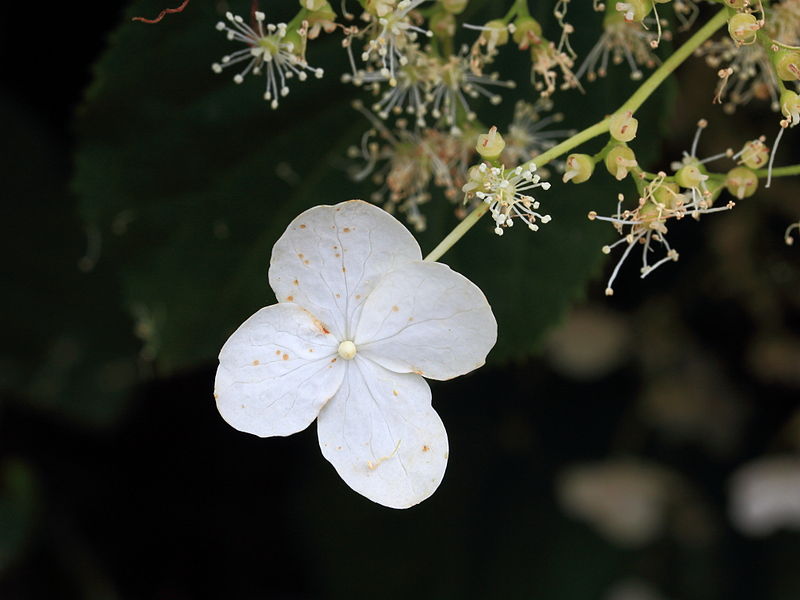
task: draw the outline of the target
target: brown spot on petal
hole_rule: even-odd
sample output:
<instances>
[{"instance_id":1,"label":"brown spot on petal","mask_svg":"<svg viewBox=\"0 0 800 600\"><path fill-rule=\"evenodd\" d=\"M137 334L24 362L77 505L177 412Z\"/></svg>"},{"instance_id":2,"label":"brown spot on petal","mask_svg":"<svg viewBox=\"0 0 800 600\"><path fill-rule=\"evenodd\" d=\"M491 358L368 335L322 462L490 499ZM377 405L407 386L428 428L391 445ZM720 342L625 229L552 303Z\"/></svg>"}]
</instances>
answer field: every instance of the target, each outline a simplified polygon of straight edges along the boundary
<instances>
[{"instance_id":1,"label":"brown spot on petal","mask_svg":"<svg viewBox=\"0 0 800 600\"><path fill-rule=\"evenodd\" d=\"M398 396L399 394L397 390L393 390L392 392L394 396Z\"/></svg>"},{"instance_id":2,"label":"brown spot on petal","mask_svg":"<svg viewBox=\"0 0 800 600\"><path fill-rule=\"evenodd\" d=\"M430 447L426 445L423 445L422 448L422 452L426 452L430 451Z\"/></svg>"},{"instance_id":3,"label":"brown spot on petal","mask_svg":"<svg viewBox=\"0 0 800 600\"><path fill-rule=\"evenodd\" d=\"M346 272L346 269L343 265L342 270L342 272Z\"/></svg>"},{"instance_id":4,"label":"brown spot on petal","mask_svg":"<svg viewBox=\"0 0 800 600\"><path fill-rule=\"evenodd\" d=\"M294 299L292 295L288 295L286 299L288 302L292 302Z\"/></svg>"},{"instance_id":5,"label":"brown spot on petal","mask_svg":"<svg viewBox=\"0 0 800 600\"><path fill-rule=\"evenodd\" d=\"M329 362L334 363L337 361L337 358L334 358Z\"/></svg>"},{"instance_id":6,"label":"brown spot on petal","mask_svg":"<svg viewBox=\"0 0 800 600\"><path fill-rule=\"evenodd\" d=\"M258 366L260 363L260 361L256 359L257 360L253 360L252 363L253 366Z\"/></svg>"},{"instance_id":7,"label":"brown spot on petal","mask_svg":"<svg viewBox=\"0 0 800 600\"><path fill-rule=\"evenodd\" d=\"M306 225L305 224L301 224L299 225L300 229L305 229L306 227Z\"/></svg>"},{"instance_id":8,"label":"brown spot on petal","mask_svg":"<svg viewBox=\"0 0 800 600\"><path fill-rule=\"evenodd\" d=\"M299 286L299 282L296 278L293 282L293 284L297 286L298 284Z\"/></svg>"},{"instance_id":9,"label":"brown spot on petal","mask_svg":"<svg viewBox=\"0 0 800 600\"><path fill-rule=\"evenodd\" d=\"M315 327L322 333L326 335L330 333L330 332L327 328L322 322L317 319L312 317Z\"/></svg>"},{"instance_id":10,"label":"brown spot on petal","mask_svg":"<svg viewBox=\"0 0 800 600\"><path fill-rule=\"evenodd\" d=\"M308 351L312 353L313 353L314 349L313 351L313 348L309 348L309 349Z\"/></svg>"},{"instance_id":11,"label":"brown spot on petal","mask_svg":"<svg viewBox=\"0 0 800 600\"><path fill-rule=\"evenodd\" d=\"M335 255L336 259L337 258L341 257L341 254L337 253Z\"/></svg>"},{"instance_id":12,"label":"brown spot on petal","mask_svg":"<svg viewBox=\"0 0 800 600\"><path fill-rule=\"evenodd\" d=\"M289 359L289 355L285 353L284 353L282 357L283 360L285 361Z\"/></svg>"},{"instance_id":13,"label":"brown spot on petal","mask_svg":"<svg viewBox=\"0 0 800 600\"><path fill-rule=\"evenodd\" d=\"M409 317L408 320L408 322L412 322L414 319L413 317Z\"/></svg>"},{"instance_id":14,"label":"brown spot on petal","mask_svg":"<svg viewBox=\"0 0 800 600\"><path fill-rule=\"evenodd\" d=\"M399 307L395 305L391 307L393 312L397 312L399 311Z\"/></svg>"},{"instance_id":15,"label":"brown spot on petal","mask_svg":"<svg viewBox=\"0 0 800 600\"><path fill-rule=\"evenodd\" d=\"M421 375L425 375L424 374L422 370L415 369L415 370L411 371L414 373L423 376Z\"/></svg>"},{"instance_id":16,"label":"brown spot on petal","mask_svg":"<svg viewBox=\"0 0 800 600\"><path fill-rule=\"evenodd\" d=\"M356 297L356 301L357 300L361 299L362 296L360 294L356 294L355 299Z\"/></svg>"},{"instance_id":17,"label":"brown spot on petal","mask_svg":"<svg viewBox=\"0 0 800 600\"><path fill-rule=\"evenodd\" d=\"M345 233L349 233L351 231L350 228L346 227L341 230Z\"/></svg>"},{"instance_id":18,"label":"brown spot on petal","mask_svg":"<svg viewBox=\"0 0 800 600\"><path fill-rule=\"evenodd\" d=\"M299 253L297 254L298 258L302 259L304 258L304 254L303 253Z\"/></svg>"},{"instance_id":19,"label":"brown spot on petal","mask_svg":"<svg viewBox=\"0 0 800 600\"><path fill-rule=\"evenodd\" d=\"M302 261L304 262L304 264L308 265L311 263L309 262L311 261L307 260Z\"/></svg>"},{"instance_id":20,"label":"brown spot on petal","mask_svg":"<svg viewBox=\"0 0 800 600\"><path fill-rule=\"evenodd\" d=\"M276 355L278 355L278 357L281 353L281 350L277 349L279 350L276 350Z\"/></svg>"},{"instance_id":21,"label":"brown spot on petal","mask_svg":"<svg viewBox=\"0 0 800 600\"><path fill-rule=\"evenodd\" d=\"M336 293L335 296L336 298L340 298L342 296L338 293Z\"/></svg>"},{"instance_id":22,"label":"brown spot on petal","mask_svg":"<svg viewBox=\"0 0 800 600\"><path fill-rule=\"evenodd\" d=\"M215 392L213 395L214 399L218 399L219 397L219 395Z\"/></svg>"}]
</instances>

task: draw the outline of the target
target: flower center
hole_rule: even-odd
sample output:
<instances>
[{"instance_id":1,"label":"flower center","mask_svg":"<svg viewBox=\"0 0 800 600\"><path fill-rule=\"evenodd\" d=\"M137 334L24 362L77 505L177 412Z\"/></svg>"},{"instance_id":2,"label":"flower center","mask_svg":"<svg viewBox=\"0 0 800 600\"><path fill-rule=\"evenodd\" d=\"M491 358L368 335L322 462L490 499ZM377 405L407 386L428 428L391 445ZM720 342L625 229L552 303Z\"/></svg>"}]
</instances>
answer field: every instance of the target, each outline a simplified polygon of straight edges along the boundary
<instances>
[{"instance_id":1,"label":"flower center","mask_svg":"<svg viewBox=\"0 0 800 600\"><path fill-rule=\"evenodd\" d=\"M339 344L338 351L339 356L347 360L352 360L355 356L357 352L357 348L353 342L348 340L345 340Z\"/></svg>"}]
</instances>

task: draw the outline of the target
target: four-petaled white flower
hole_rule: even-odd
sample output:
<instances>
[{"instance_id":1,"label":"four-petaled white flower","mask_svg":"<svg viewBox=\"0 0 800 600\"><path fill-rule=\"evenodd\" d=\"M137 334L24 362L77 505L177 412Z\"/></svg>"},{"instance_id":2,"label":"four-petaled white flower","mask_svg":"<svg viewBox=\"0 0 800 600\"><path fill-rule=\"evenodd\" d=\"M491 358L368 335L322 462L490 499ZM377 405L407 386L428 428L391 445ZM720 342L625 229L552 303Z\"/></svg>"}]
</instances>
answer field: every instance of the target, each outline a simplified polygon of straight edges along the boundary
<instances>
[{"instance_id":1,"label":"four-petaled white flower","mask_svg":"<svg viewBox=\"0 0 800 600\"><path fill-rule=\"evenodd\" d=\"M332 206L317 206L297 216L274 246L268 279L280 303L260 309L240 326L222 347L215 385L216 404L223 418L236 429L263 437L288 435L302 431L316 418L321 451L351 488L381 505L406 509L430 496L442 481L448 457L448 440L442 421L432 407L430 389L423 377L445 381L481 366L496 340L497 326L489 304L478 287L443 264L423 261L418 243L400 222L379 208L359 200Z\"/></svg>"}]
</instances>

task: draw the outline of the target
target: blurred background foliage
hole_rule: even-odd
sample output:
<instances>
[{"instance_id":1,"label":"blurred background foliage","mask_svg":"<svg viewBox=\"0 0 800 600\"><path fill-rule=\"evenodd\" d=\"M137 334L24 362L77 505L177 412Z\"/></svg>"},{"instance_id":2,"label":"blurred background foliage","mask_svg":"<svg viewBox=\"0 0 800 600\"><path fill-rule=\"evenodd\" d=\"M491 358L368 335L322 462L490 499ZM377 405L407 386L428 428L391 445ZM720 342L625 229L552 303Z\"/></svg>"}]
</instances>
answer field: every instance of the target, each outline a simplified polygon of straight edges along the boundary
<instances>
[{"instance_id":1,"label":"blurred background foliage","mask_svg":"<svg viewBox=\"0 0 800 600\"><path fill-rule=\"evenodd\" d=\"M212 27L228 3L199 0L154 27L130 22L130 16L158 14L163 1L142 0L94 7L53 6L47 20L59 26L64 47L19 42L19 24L30 15L23 6L5 8L1 43L9 70L0 94L6 149L0 162L7 215L4 236L4 346L0 361L0 598L526 598L562 600L795 599L800 596L800 535L786 530L751 539L730 521L731 474L764 453L796 456L800 439L797 396L800 385L800 254L783 244L782 229L800 214L797 182L781 180L727 214L674 227L681 261L640 282L633 268L623 272L614 299L605 299L603 244L614 238L612 228L585 219L590 208L608 213L620 187L603 174L582 187L556 185L540 198L554 220L535 234L512 230L498 239L487 222L475 227L443 260L481 285L499 317L500 339L487 367L467 378L433 386L435 405L448 427L452 454L444 484L430 500L407 512L385 510L350 492L318 453L315 432L267 441L237 433L220 420L211 398L216 352L245 316L274 301L265 277L272 245L293 216L312 205L368 196L371 188L348 179L346 150L369 125L349 105L360 92L338 83L347 61L336 34L311 43L308 61L326 69L326 78L295 86L278 111L268 110L253 80L238 87L209 68L231 45ZM701 154L710 154L778 128L767 106L754 104L729 117L709 102L716 82L713 71L695 59L642 109L636 156L652 170L665 169L687 148L697 118L711 119ZM619 69L579 92L560 92L553 98L568 127L583 128L617 107L637 86ZM418 237L425 252L456 224L452 205L440 197L424 207L429 227ZM576 50L585 55L599 33L599 19L586 1L571 7ZM479 107L485 124L508 124L516 100L533 94L522 84L497 107ZM503 77L526 82L529 66L524 56L507 48L498 64ZM471 0L468 22L482 22L502 12L493 1ZM277 21L293 15L295 1L264 6ZM797 163L800 156L790 132L778 163ZM554 26L548 2L532 7L547 29ZM786 491L800 505L800 485ZM229 3L243 13L249 2Z\"/></svg>"}]
</instances>

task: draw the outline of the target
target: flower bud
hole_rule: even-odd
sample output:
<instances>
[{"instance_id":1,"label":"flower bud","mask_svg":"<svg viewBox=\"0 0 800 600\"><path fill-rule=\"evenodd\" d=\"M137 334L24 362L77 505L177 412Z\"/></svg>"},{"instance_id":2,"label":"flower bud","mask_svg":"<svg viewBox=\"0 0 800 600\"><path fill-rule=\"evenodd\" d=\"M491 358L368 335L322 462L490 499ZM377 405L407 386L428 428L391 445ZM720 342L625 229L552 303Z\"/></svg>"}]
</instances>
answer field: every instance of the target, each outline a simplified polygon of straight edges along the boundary
<instances>
[{"instance_id":1,"label":"flower bud","mask_svg":"<svg viewBox=\"0 0 800 600\"><path fill-rule=\"evenodd\" d=\"M494 125L487 134L479 134L476 149L478 153L483 158L490 161L498 159L506 145L504 140Z\"/></svg>"},{"instance_id":2,"label":"flower bud","mask_svg":"<svg viewBox=\"0 0 800 600\"><path fill-rule=\"evenodd\" d=\"M630 169L638 165L633 150L623 145L617 145L609 151L604 161L608 172L618 180L624 179L627 175Z\"/></svg>"},{"instance_id":3,"label":"flower bud","mask_svg":"<svg viewBox=\"0 0 800 600\"><path fill-rule=\"evenodd\" d=\"M541 42L542 38L542 28L538 21L529 17L524 17L514 22L515 29L512 35L514 41L522 51L534 44Z\"/></svg>"},{"instance_id":4,"label":"flower bud","mask_svg":"<svg viewBox=\"0 0 800 600\"><path fill-rule=\"evenodd\" d=\"M737 44L742 45L753 44L756 40L756 33L760 28L758 21L752 14L746 13L737 13L730 18L728 22L728 30L731 37Z\"/></svg>"},{"instance_id":5,"label":"flower bud","mask_svg":"<svg viewBox=\"0 0 800 600\"><path fill-rule=\"evenodd\" d=\"M499 46L507 44L509 40L509 32L507 24L501 20L497 19L488 22L484 25L484 29L481 33L481 38L485 40L488 44L495 46Z\"/></svg>"},{"instance_id":6,"label":"flower bud","mask_svg":"<svg viewBox=\"0 0 800 600\"><path fill-rule=\"evenodd\" d=\"M327 0L298 0L301 7L306 9L310 11L318 11L324 8L328 4Z\"/></svg>"},{"instance_id":7,"label":"flower bud","mask_svg":"<svg viewBox=\"0 0 800 600\"><path fill-rule=\"evenodd\" d=\"M782 113L789 122L789 126L794 126L800 123L800 95L793 91L789 90L785 90L780 97L780 108Z\"/></svg>"},{"instance_id":8,"label":"flower bud","mask_svg":"<svg viewBox=\"0 0 800 600\"><path fill-rule=\"evenodd\" d=\"M638 215L638 219L646 223L646 226L651 229L658 230L662 227L665 220L663 216L663 208L648 200L643 203L639 208Z\"/></svg>"},{"instance_id":9,"label":"flower bud","mask_svg":"<svg viewBox=\"0 0 800 600\"><path fill-rule=\"evenodd\" d=\"M653 190L653 200L658 204L663 206L668 209L674 209L684 202L685 198L680 193L680 188L677 183L671 182L664 182Z\"/></svg>"},{"instance_id":10,"label":"flower bud","mask_svg":"<svg viewBox=\"0 0 800 600\"><path fill-rule=\"evenodd\" d=\"M467 5L469 0L441 0L442 7L449 13L455 15L459 14L464 11Z\"/></svg>"},{"instance_id":11,"label":"flower bud","mask_svg":"<svg viewBox=\"0 0 800 600\"><path fill-rule=\"evenodd\" d=\"M291 44L291 52L301 58L305 56L307 39L305 34L294 28L287 30L282 42Z\"/></svg>"},{"instance_id":12,"label":"flower bud","mask_svg":"<svg viewBox=\"0 0 800 600\"><path fill-rule=\"evenodd\" d=\"M456 22L453 14L445 12L439 12L432 16L429 21L429 28L435 35L445 37L454 37L456 30Z\"/></svg>"},{"instance_id":13,"label":"flower bud","mask_svg":"<svg viewBox=\"0 0 800 600\"><path fill-rule=\"evenodd\" d=\"M610 134L615 140L623 142L629 142L635 138L638 127L638 120L633 117L632 111L626 111L617 113L611 116L609 120L609 130Z\"/></svg>"},{"instance_id":14,"label":"flower bud","mask_svg":"<svg viewBox=\"0 0 800 600\"><path fill-rule=\"evenodd\" d=\"M756 191L758 187L758 178L754 172L747 168L743 167L737 167L728 172L725 181L725 186L730 193L740 200L752 196Z\"/></svg>"},{"instance_id":15,"label":"flower bud","mask_svg":"<svg viewBox=\"0 0 800 600\"><path fill-rule=\"evenodd\" d=\"M758 169L763 167L767 164L769 157L769 148L761 140L757 139L746 143L742 149L740 162L750 169Z\"/></svg>"},{"instance_id":16,"label":"flower bud","mask_svg":"<svg viewBox=\"0 0 800 600\"><path fill-rule=\"evenodd\" d=\"M613 5L616 11L623 14L626 22L642 22L652 9L653 5L652 0L626 0L624 1L618 1Z\"/></svg>"},{"instance_id":17,"label":"flower bud","mask_svg":"<svg viewBox=\"0 0 800 600\"><path fill-rule=\"evenodd\" d=\"M595 167L595 163L591 156L584 154L570 154L566 160L566 169L562 179L564 183L571 181L576 184L586 182L591 176Z\"/></svg>"},{"instance_id":18,"label":"flower bud","mask_svg":"<svg viewBox=\"0 0 800 600\"><path fill-rule=\"evenodd\" d=\"M675 176L675 180L681 187L688 188L694 188L699 189L702 183L708 179L708 175L702 173L696 165L685 165L676 172Z\"/></svg>"},{"instance_id":19,"label":"flower bud","mask_svg":"<svg viewBox=\"0 0 800 600\"><path fill-rule=\"evenodd\" d=\"M395 0L367 0L364 7L367 13L372 14L380 18L385 17L390 14L395 10Z\"/></svg>"},{"instance_id":20,"label":"flower bud","mask_svg":"<svg viewBox=\"0 0 800 600\"><path fill-rule=\"evenodd\" d=\"M774 54L772 58L776 73L779 78L785 81L795 81L800 79L800 52L793 50L780 50Z\"/></svg>"}]
</instances>

